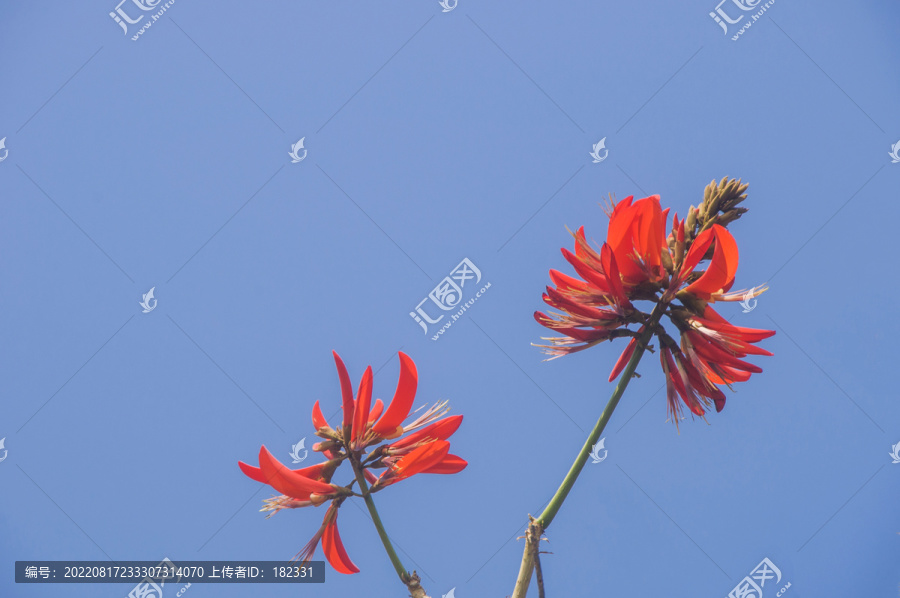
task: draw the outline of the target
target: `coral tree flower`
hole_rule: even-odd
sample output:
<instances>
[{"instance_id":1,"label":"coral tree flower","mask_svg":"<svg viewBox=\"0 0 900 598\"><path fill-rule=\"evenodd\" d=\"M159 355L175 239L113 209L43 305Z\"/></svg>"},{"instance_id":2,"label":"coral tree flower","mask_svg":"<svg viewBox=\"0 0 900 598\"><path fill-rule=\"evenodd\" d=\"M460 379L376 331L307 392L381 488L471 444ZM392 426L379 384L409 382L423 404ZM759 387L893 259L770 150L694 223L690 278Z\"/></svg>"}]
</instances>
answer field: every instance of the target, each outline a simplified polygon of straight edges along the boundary
<instances>
[{"instance_id":1,"label":"coral tree flower","mask_svg":"<svg viewBox=\"0 0 900 598\"><path fill-rule=\"evenodd\" d=\"M606 241L597 250L587 241L583 227L574 232L574 252L562 248L563 257L572 265L579 279L551 269L552 287L548 286L542 299L559 312L534 312L538 323L564 336L544 338L551 344L542 346L551 359L586 349L604 341L622 337L631 339L611 371L610 382L620 375L634 353L638 339L650 324L651 316L634 305L636 301L652 301L678 330L680 343L670 337L661 323L654 324L653 334L660 342L660 362L666 379L668 411L677 426L685 405L692 414L702 417L711 405L721 412L727 398L720 387L747 380L762 369L744 360L749 355L773 355L754 345L775 332L734 326L710 307L714 302L747 300L767 290L766 285L732 292L738 265L738 245L726 226L747 211L738 206L745 198L746 184L726 179L710 184L699 207L691 206L684 221L676 213L668 226L668 209L662 210L658 195L633 201L631 196L611 207Z\"/></svg>"},{"instance_id":2,"label":"coral tree flower","mask_svg":"<svg viewBox=\"0 0 900 598\"><path fill-rule=\"evenodd\" d=\"M399 352L400 375L394 396L386 406L380 398L373 401L373 373L371 367L366 368L355 394L345 364L335 351L334 356L341 390L341 424L334 429L326 419L318 401L312 407L312 421L315 432L323 441L315 444L312 450L322 453L327 461L299 469L291 469L280 462L263 446L259 451L259 467L239 462L240 471L254 480L268 485L281 494L265 500L263 510L271 516L283 509L317 506L330 502L321 526L311 540L294 558L303 561L310 560L321 542L326 559L336 571L347 574L359 572L343 546L337 526L338 511L343 502L353 496L365 496L418 474L451 474L461 472L468 464L464 459L449 453L449 438L460 426L463 415L444 417L450 411L447 402L439 402L408 422L416 394L418 375L413 359ZM355 479L344 485L333 484L332 479L343 462L349 462L354 470L360 472L371 487L354 492ZM383 470L378 476L370 470Z\"/></svg>"}]
</instances>

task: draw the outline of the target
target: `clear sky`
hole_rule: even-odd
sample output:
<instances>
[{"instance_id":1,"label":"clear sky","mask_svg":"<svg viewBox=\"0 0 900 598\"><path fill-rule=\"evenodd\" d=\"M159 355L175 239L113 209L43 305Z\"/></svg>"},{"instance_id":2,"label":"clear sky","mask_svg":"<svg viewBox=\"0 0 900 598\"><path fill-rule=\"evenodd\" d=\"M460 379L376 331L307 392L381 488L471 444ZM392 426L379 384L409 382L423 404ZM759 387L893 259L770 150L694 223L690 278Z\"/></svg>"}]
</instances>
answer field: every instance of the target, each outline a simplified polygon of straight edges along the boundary
<instances>
[{"instance_id":1,"label":"clear sky","mask_svg":"<svg viewBox=\"0 0 900 598\"><path fill-rule=\"evenodd\" d=\"M258 509L271 492L239 473L237 460L253 461L262 443L289 465L291 444L314 441L309 411L318 398L332 414L341 404L330 350L340 351L356 383L369 363L376 369L375 396L392 396L401 347L419 366L419 405L446 398L466 420L451 441L470 467L456 476L421 476L377 494L378 507L408 569L417 569L432 597L501 597L511 592L523 546L516 537L552 494L612 391L607 376L622 346L607 345L548 363L532 344L545 332L532 318L551 267L570 272L558 249L572 243L566 229L584 225L590 238L603 241L607 220L597 203L609 196L660 194L663 206L683 215L711 179L734 175L750 183L749 213L731 228L742 251L736 289L770 283L753 312L728 303L720 311L738 325L778 330L762 344L776 356L752 359L766 371L737 386L722 413L676 427L668 423L657 356L648 354L604 434L608 459L589 465L550 530L543 563L549 595L724 596L765 557L780 568L786 596L895 596L900 582L900 468L888 454L900 440L894 276L900 166L887 155L900 138L897 24L900 4L885 2L776 2L735 41L731 38L753 15L730 0L720 9L734 21L726 35L711 17L716 0L546 3L461 1L448 13L436 2L177 2L136 40L114 21L115 0L3 3L0 18L0 161L0 433L8 453L0 465L0 596L125 596L129 586L16 586L14 560L288 559L302 547L321 522L322 509L288 510L266 521ZM362 573L346 577L329 570L325 587L193 585L186 596L404 596L363 505L345 504L338 519L345 546ZM464 257L476 264L489 288L436 342L408 315ZM152 286L158 305L146 314L137 303ZM603 137L608 156L595 164L588 153ZM302 137L307 156L295 164L287 154ZM130 0L120 6L132 19L144 13Z\"/></svg>"}]
</instances>

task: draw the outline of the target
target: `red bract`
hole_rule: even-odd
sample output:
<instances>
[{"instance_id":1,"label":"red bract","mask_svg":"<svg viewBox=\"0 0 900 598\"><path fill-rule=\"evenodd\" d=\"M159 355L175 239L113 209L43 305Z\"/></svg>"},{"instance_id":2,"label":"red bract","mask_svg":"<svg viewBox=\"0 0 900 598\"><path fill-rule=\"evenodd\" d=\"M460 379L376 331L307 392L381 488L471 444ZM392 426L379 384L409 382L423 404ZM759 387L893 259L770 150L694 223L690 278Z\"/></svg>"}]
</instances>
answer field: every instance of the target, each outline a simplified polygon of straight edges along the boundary
<instances>
[{"instance_id":1,"label":"red bract","mask_svg":"<svg viewBox=\"0 0 900 598\"><path fill-rule=\"evenodd\" d=\"M753 345L775 332L733 326L708 305L717 301L747 301L767 290L765 286L732 292L739 260L737 243L725 226L747 211L736 206L745 198L746 185L724 179L720 184L711 183L699 208L691 207L684 221L674 214L671 228L667 224L668 209L662 210L658 195L633 201L631 196L612 206L606 240L597 250L587 241L583 227L574 232L574 253L563 248L562 253L580 278L574 278L551 269L550 277L555 287L548 286L542 300L558 312L534 312L537 322L563 336L545 338L551 344L542 346L552 359L592 347L598 343L622 337L630 340L610 373L610 381L619 376L634 353L638 339L650 323L650 314L634 306L637 301L655 302L679 331L680 344L667 334L661 323L653 324L652 334L660 340L660 363L666 378L669 411L677 425L683 406L701 418L712 404L719 412L725 405L725 395L719 387L746 380L761 369L743 359L749 355L772 355ZM704 261L708 262L704 270L697 270Z\"/></svg>"},{"instance_id":2,"label":"red bract","mask_svg":"<svg viewBox=\"0 0 900 598\"><path fill-rule=\"evenodd\" d=\"M239 468L253 480L267 484L281 494L266 500L262 510L272 515L284 509L317 506L331 500L322 525L307 545L295 558L306 561L310 559L321 541L326 558L335 570L342 573L358 572L343 546L337 528L337 511L346 499L360 494L353 490L357 478L342 486L331 482L336 470L347 461L372 487L359 489L362 494L373 493L420 473L449 474L461 472L467 465L465 460L449 453L449 438L460 426L463 415L444 417L449 410L446 402L437 403L407 423L417 389L417 371L412 359L401 351L399 380L393 398L387 407L380 398L373 401L373 373L371 367L365 370L355 397L347 368L337 353L333 353L341 390L342 424L333 429L325 418L318 400L312 407L312 421L316 435L324 440L311 447L329 460L294 471L282 464L263 446L259 452L259 468L239 461ZM383 470L380 476L369 470Z\"/></svg>"}]
</instances>

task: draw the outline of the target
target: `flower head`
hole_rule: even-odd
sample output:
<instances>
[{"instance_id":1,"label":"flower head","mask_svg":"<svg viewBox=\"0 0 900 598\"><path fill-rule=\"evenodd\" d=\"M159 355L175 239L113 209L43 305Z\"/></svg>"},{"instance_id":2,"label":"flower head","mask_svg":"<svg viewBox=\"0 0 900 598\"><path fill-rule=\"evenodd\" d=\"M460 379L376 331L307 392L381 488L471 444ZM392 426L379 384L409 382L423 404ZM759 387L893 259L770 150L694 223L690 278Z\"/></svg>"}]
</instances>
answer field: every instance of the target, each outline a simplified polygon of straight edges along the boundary
<instances>
[{"instance_id":1,"label":"flower head","mask_svg":"<svg viewBox=\"0 0 900 598\"><path fill-rule=\"evenodd\" d=\"M633 201L631 196L612 206L606 240L597 250L587 241L583 227L574 232L574 252L562 248L563 256L573 267L579 279L551 269L550 277L555 287L548 286L542 299L558 312L534 312L538 323L562 335L543 339L551 343L542 346L552 359L592 347L603 341L622 337L630 340L611 371L610 382L620 375L631 359L641 337L648 331L659 340L661 366L666 378L668 409L676 426L685 406L692 414L702 417L712 405L719 412L725 405L725 394L719 387L746 380L763 370L743 359L749 355L772 355L754 345L775 332L734 326L710 307L716 301L738 301L757 296L768 289L765 285L732 292L738 264L738 245L726 227L747 211L738 205L745 199L746 184L726 179L708 186L699 207L691 206L684 220L673 214L671 228L668 224L668 209L662 210L658 195ZM660 321L664 314L677 330L680 343L669 335ZM648 314L634 304L641 301L653 302L654 310Z\"/></svg>"},{"instance_id":2,"label":"flower head","mask_svg":"<svg viewBox=\"0 0 900 598\"><path fill-rule=\"evenodd\" d=\"M359 572L345 551L337 529L337 512L343 502L353 496L366 496L420 473L449 474L461 472L468 465L465 460L449 453L449 438L460 426L463 415L444 417L450 411L446 401L437 403L416 417L410 418L417 387L417 371L412 359L400 351L400 376L394 396L386 406L380 398L373 401L373 374L371 366L365 370L355 395L347 368L336 352L332 354L337 368L341 392L342 416L340 425L332 427L324 416L318 401L312 407L312 421L316 435L324 440L312 446L314 451L322 453L327 461L300 469L291 469L281 463L264 446L260 448L258 468L239 461L240 470L253 480L267 484L281 494L264 500L263 510L270 517L281 510L321 505L330 501L323 523L310 541L294 559L309 561L321 541L326 558L336 571L349 574ZM344 462L349 462L354 473L359 473L366 484L356 477L345 485L332 483L333 476ZM352 489L358 482L360 494ZM371 470L382 470L379 476Z\"/></svg>"}]
</instances>

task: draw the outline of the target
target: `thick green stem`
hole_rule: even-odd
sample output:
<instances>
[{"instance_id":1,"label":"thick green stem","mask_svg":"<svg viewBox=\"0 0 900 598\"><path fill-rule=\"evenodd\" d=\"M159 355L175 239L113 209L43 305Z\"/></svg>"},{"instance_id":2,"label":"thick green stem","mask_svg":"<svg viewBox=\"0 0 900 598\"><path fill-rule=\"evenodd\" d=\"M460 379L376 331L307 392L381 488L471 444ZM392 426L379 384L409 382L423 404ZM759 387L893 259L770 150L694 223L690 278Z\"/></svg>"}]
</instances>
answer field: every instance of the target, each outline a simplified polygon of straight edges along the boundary
<instances>
[{"instance_id":1,"label":"thick green stem","mask_svg":"<svg viewBox=\"0 0 900 598\"><path fill-rule=\"evenodd\" d=\"M351 461L355 475L368 510L382 542L394 568L403 583L407 585L409 575L399 558L391 543L377 510L361 468L355 460L351 458Z\"/></svg>"},{"instance_id":2,"label":"thick green stem","mask_svg":"<svg viewBox=\"0 0 900 598\"><path fill-rule=\"evenodd\" d=\"M596 444L625 391L665 310L665 304L658 303L650 315L643 332L637 339L635 350L623 371L611 397L558 489L544 510L530 525L542 531L547 528L556 516L586 463L594 445ZM512 598L525 598L534 567L534 556L527 542Z\"/></svg>"}]
</instances>

